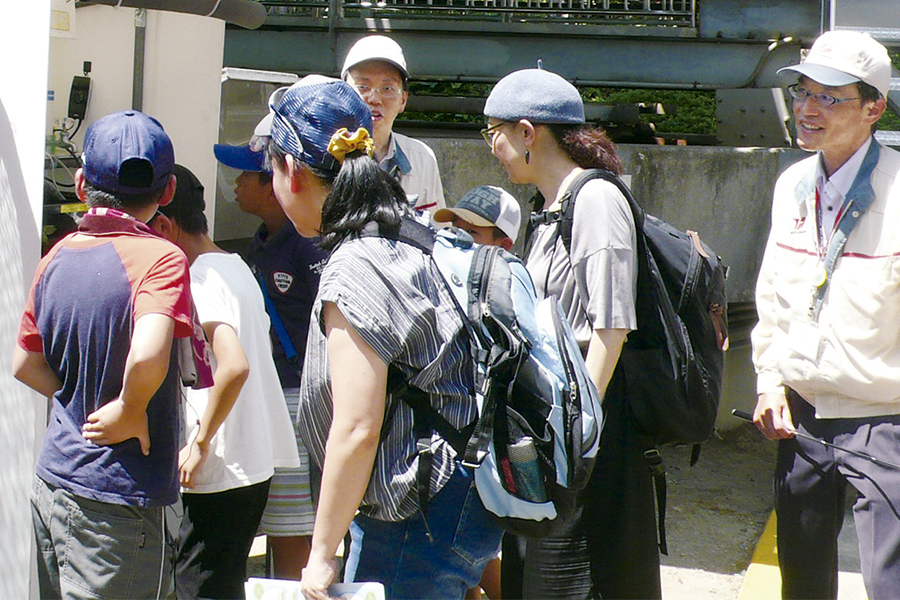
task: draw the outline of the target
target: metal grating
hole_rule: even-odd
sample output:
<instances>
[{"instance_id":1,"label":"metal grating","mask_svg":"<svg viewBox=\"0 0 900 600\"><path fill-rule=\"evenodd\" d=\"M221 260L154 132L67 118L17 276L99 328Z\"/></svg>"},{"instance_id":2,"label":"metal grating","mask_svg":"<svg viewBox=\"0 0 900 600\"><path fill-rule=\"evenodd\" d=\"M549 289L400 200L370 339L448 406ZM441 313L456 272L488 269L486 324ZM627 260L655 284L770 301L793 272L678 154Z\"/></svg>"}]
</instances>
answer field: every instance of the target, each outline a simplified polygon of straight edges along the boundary
<instances>
[{"instance_id":1,"label":"metal grating","mask_svg":"<svg viewBox=\"0 0 900 600\"><path fill-rule=\"evenodd\" d=\"M480 20L493 21L528 22L633 24L681 27L696 27L697 11L697 0L342 0L338 0L337 5L345 18L374 18ZM325 0L261 0L270 15L306 17L327 17L330 3Z\"/></svg>"},{"instance_id":2,"label":"metal grating","mask_svg":"<svg viewBox=\"0 0 900 600\"><path fill-rule=\"evenodd\" d=\"M847 26L835 26L834 29L844 29L864 32L868 33L874 38L885 44L893 45L894 44L900 43L900 28L869 27Z\"/></svg>"}]
</instances>

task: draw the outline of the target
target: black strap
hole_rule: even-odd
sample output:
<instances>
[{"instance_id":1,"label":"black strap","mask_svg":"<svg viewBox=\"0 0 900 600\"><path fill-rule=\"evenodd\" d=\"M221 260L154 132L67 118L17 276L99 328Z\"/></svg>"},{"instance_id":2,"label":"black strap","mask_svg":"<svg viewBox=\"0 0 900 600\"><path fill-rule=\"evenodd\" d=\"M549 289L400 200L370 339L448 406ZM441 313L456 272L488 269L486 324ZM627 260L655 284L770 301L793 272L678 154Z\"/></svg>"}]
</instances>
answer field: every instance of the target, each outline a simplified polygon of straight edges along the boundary
<instances>
[{"instance_id":1,"label":"black strap","mask_svg":"<svg viewBox=\"0 0 900 600\"><path fill-rule=\"evenodd\" d=\"M667 490L666 473L662 458L659 452L655 447L644 452L644 457L647 462L653 481L656 497L658 521L658 547L661 554L668 555L667 547L665 523L665 517L667 498Z\"/></svg>"}]
</instances>

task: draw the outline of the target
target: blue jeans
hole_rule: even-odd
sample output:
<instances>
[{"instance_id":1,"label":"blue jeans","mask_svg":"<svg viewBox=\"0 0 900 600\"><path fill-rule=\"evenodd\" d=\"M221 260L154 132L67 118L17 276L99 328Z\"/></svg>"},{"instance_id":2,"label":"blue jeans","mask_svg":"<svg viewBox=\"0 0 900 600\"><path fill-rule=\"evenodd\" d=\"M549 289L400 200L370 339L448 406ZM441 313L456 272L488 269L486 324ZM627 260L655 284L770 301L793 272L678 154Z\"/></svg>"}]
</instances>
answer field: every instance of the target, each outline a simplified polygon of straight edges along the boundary
<instances>
[{"instance_id":1,"label":"blue jeans","mask_svg":"<svg viewBox=\"0 0 900 600\"><path fill-rule=\"evenodd\" d=\"M485 566L499 551L502 530L494 524L479 498L471 471L457 464L457 469L444 487L429 501L427 523L433 539L429 541L421 511L401 522L386 522L358 515L350 526L352 542L348 557L345 578L346 582L378 581L385 585L387 597L392 600L411 599L463 599L467 589L478 583Z\"/></svg>"},{"instance_id":2,"label":"blue jeans","mask_svg":"<svg viewBox=\"0 0 900 600\"><path fill-rule=\"evenodd\" d=\"M79 497L61 488L55 488L35 475L32 496L32 510L37 549L38 578L41 598L89 598L93 599L116 598L166 598L172 589L172 545L165 528L162 507L144 508L106 503Z\"/></svg>"}]
</instances>

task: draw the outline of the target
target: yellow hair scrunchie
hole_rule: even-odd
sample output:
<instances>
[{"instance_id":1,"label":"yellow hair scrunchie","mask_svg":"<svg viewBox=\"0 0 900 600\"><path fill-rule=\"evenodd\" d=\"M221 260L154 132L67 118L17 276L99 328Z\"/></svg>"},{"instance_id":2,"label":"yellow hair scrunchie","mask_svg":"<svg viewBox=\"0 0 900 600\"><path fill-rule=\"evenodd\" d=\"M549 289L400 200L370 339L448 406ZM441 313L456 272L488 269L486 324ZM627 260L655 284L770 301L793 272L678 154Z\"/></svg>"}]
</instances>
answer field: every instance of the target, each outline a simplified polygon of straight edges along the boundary
<instances>
[{"instance_id":1,"label":"yellow hair scrunchie","mask_svg":"<svg viewBox=\"0 0 900 600\"><path fill-rule=\"evenodd\" d=\"M365 128L359 128L354 134L350 134L347 128L341 128L333 134L328 146L327 150L338 162L342 163L346 155L354 151L361 150L371 157L373 155L374 143L368 132Z\"/></svg>"}]
</instances>

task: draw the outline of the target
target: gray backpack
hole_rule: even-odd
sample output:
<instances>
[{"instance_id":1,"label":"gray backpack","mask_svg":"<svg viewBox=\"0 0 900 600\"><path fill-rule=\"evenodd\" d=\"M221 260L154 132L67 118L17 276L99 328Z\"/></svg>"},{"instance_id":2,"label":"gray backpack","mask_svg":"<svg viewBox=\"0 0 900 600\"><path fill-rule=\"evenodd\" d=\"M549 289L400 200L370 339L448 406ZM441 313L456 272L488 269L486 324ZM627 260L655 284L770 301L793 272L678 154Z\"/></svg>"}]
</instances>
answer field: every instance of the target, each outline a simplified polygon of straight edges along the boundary
<instances>
[{"instance_id":1,"label":"gray backpack","mask_svg":"<svg viewBox=\"0 0 900 600\"><path fill-rule=\"evenodd\" d=\"M574 335L554 298L538 300L530 277L522 261L499 247L474 244L470 235L453 227L437 232L411 219L404 219L398 231L363 232L413 245L433 259L464 320L475 373L472 394L478 406L478 418L462 432L453 427L432 407L425 392L397 380L399 371L392 368L389 389L413 408L419 455L418 483L420 507L426 516L431 465L430 446L431 432L436 432L454 448L463 465L473 468L480 499L505 530L534 538L549 535L573 512L578 491L587 484L597 452L603 420L599 397L587 371Z\"/></svg>"}]
</instances>

